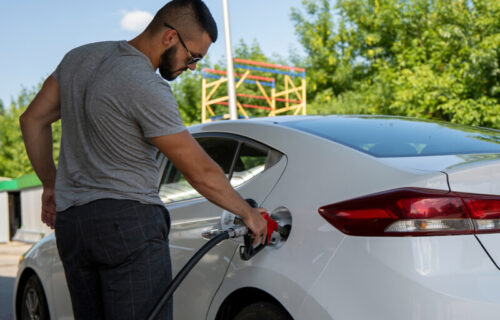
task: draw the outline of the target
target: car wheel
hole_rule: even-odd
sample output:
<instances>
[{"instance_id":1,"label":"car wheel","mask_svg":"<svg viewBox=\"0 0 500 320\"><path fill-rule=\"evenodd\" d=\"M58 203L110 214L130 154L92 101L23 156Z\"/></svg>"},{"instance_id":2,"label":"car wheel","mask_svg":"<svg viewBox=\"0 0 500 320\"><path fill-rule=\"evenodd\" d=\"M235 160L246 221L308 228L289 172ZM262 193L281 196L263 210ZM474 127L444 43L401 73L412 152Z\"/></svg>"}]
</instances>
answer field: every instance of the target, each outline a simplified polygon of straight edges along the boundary
<instances>
[{"instance_id":1,"label":"car wheel","mask_svg":"<svg viewBox=\"0 0 500 320\"><path fill-rule=\"evenodd\" d=\"M292 320L289 314L280 306L267 302L259 302L247 306L240 311L235 317L234 320Z\"/></svg>"},{"instance_id":2,"label":"car wheel","mask_svg":"<svg viewBox=\"0 0 500 320\"><path fill-rule=\"evenodd\" d=\"M46 298L40 281L36 275L31 275L27 281L23 291L22 299L21 303L21 320L48 320L50 319L47 306Z\"/></svg>"}]
</instances>

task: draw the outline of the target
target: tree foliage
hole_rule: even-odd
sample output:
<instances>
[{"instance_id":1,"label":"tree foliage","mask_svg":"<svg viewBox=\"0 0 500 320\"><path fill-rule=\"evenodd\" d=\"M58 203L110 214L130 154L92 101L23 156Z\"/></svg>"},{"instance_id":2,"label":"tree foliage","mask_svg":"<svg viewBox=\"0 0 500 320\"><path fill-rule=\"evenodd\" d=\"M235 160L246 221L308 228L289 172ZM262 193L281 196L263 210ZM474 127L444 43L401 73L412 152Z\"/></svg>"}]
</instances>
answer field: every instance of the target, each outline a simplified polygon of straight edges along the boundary
<instances>
[{"instance_id":1,"label":"tree foliage","mask_svg":"<svg viewBox=\"0 0 500 320\"><path fill-rule=\"evenodd\" d=\"M209 60L204 58L195 71L187 71L182 74L179 79L171 83L173 92L178 104L181 117L186 125L201 123L201 93L202 69L210 65Z\"/></svg>"},{"instance_id":2,"label":"tree foliage","mask_svg":"<svg viewBox=\"0 0 500 320\"><path fill-rule=\"evenodd\" d=\"M303 11L296 8L292 10L292 19L295 23L297 35L307 54L305 59L308 75L308 95L313 102L308 109L314 113L369 113L403 115L438 119L467 124L500 128L500 3L495 0L410 0L406 1L388 0L338 0L334 8L329 0L303 0Z\"/></svg>"},{"instance_id":3,"label":"tree foliage","mask_svg":"<svg viewBox=\"0 0 500 320\"><path fill-rule=\"evenodd\" d=\"M33 172L32 168L25 150L19 123L19 116L23 113L38 91L41 87L41 82L39 85L30 89L23 88L16 99L11 101L9 108L5 108L0 100L1 111L0 109L0 176L5 177L16 178L29 173ZM56 122L53 126L54 156L56 160L59 154L59 150L61 131L60 122Z\"/></svg>"},{"instance_id":4,"label":"tree foliage","mask_svg":"<svg viewBox=\"0 0 500 320\"><path fill-rule=\"evenodd\" d=\"M339 113L401 115L437 119L466 124L500 128L500 2L495 0L344 0L302 0L302 8L293 8L291 14L297 37L305 52L305 58L292 53L288 59L295 65L307 68L308 113L324 114ZM17 177L32 171L23 144L18 119L42 84L30 89L23 89L7 108L0 100L0 176ZM193 72L185 72L172 86L183 119L187 125L201 122L201 90L202 68L226 69L224 60L213 64L207 59ZM290 64L280 56L267 57L254 39L250 45L241 40L235 47L235 57L257 61L281 64ZM58 157L61 131L60 123L53 125L54 157ZM260 96L256 88L247 86L239 92ZM259 104L263 101L245 100L249 104ZM276 83L278 91L281 82L278 75ZM223 92L227 90L224 84L219 90Z\"/></svg>"}]
</instances>

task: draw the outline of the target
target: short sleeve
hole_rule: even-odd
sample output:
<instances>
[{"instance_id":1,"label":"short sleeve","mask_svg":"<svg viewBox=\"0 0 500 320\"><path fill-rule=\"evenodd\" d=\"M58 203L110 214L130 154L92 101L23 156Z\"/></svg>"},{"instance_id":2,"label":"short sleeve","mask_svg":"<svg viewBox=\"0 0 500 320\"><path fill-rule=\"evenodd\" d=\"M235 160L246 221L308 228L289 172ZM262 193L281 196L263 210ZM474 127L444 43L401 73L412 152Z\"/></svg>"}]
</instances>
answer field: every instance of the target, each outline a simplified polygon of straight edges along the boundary
<instances>
[{"instance_id":1,"label":"short sleeve","mask_svg":"<svg viewBox=\"0 0 500 320\"><path fill-rule=\"evenodd\" d=\"M132 112L135 118L142 130L145 137L149 138L178 133L187 130L180 116L178 108L177 102L169 85L163 81L159 79L148 86L144 86L140 90L136 90L139 94L134 98L135 102L131 104L133 108Z\"/></svg>"},{"instance_id":2,"label":"short sleeve","mask_svg":"<svg viewBox=\"0 0 500 320\"><path fill-rule=\"evenodd\" d=\"M54 71L51 75L52 76L53 76L56 80L60 85L63 81L64 73L68 72L69 67L79 63L74 59L78 56L77 55L73 54L79 50L82 47L73 49L66 53Z\"/></svg>"},{"instance_id":3,"label":"short sleeve","mask_svg":"<svg viewBox=\"0 0 500 320\"><path fill-rule=\"evenodd\" d=\"M61 83L61 74L62 70L64 67L65 61L67 57L67 55L65 55L57 67L51 75L51 76L55 78L55 80L59 83Z\"/></svg>"}]
</instances>

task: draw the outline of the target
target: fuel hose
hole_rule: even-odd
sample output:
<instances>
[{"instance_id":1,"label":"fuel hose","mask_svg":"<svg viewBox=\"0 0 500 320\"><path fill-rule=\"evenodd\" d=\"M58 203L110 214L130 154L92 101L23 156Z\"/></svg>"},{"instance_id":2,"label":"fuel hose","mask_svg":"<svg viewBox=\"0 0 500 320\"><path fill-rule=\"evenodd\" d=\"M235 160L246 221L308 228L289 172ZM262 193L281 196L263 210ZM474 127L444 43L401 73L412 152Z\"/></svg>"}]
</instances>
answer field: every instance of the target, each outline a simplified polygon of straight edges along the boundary
<instances>
[{"instance_id":1,"label":"fuel hose","mask_svg":"<svg viewBox=\"0 0 500 320\"><path fill-rule=\"evenodd\" d=\"M157 303L155 307L150 314L147 319L150 320L154 320L167 302L184 279L194 267L203 257L207 252L219 243L229 238L230 236L228 231L223 231L218 235L211 239L198 250L178 273L169 285L163 295Z\"/></svg>"}]
</instances>

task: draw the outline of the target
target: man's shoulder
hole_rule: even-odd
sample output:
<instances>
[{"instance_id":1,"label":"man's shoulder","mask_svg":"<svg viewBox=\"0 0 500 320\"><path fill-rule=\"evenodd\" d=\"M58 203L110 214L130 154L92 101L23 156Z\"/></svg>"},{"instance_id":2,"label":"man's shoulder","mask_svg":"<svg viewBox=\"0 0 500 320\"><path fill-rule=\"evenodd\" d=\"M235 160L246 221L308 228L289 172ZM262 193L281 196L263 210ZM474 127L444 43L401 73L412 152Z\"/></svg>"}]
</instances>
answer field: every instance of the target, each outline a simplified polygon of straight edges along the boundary
<instances>
[{"instance_id":1,"label":"man's shoulder","mask_svg":"<svg viewBox=\"0 0 500 320\"><path fill-rule=\"evenodd\" d=\"M102 42L97 42L85 44L74 48L67 53L70 54L78 54L103 51L106 51L112 48L117 46L118 42L119 41L100 41Z\"/></svg>"}]
</instances>

